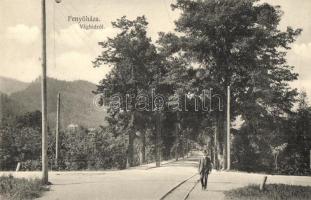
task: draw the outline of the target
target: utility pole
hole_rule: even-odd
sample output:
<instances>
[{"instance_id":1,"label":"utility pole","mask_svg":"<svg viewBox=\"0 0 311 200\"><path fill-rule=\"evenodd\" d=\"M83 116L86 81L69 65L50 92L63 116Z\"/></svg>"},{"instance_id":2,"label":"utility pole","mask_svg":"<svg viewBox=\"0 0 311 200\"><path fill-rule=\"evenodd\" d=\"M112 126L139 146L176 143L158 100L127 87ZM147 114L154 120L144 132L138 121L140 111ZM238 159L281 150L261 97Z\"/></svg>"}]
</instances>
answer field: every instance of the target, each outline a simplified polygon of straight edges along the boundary
<instances>
[{"instance_id":1,"label":"utility pole","mask_svg":"<svg viewBox=\"0 0 311 200\"><path fill-rule=\"evenodd\" d=\"M59 139L60 123L60 93L58 93L57 98L57 108L56 123L56 127L55 144L56 142L55 147L55 166L58 167L58 163L59 151Z\"/></svg>"},{"instance_id":2,"label":"utility pole","mask_svg":"<svg viewBox=\"0 0 311 200\"><path fill-rule=\"evenodd\" d=\"M227 89L227 124L226 122L227 126L227 170L230 170L231 166L231 162L230 155L231 154L230 149L230 86L228 86Z\"/></svg>"},{"instance_id":3,"label":"utility pole","mask_svg":"<svg viewBox=\"0 0 311 200\"><path fill-rule=\"evenodd\" d=\"M42 67L41 84L41 88L42 108L42 183L44 184L48 184L48 165L47 150L48 146L47 139L47 93L46 72L46 67L47 63L46 58L46 1L42 0Z\"/></svg>"}]
</instances>

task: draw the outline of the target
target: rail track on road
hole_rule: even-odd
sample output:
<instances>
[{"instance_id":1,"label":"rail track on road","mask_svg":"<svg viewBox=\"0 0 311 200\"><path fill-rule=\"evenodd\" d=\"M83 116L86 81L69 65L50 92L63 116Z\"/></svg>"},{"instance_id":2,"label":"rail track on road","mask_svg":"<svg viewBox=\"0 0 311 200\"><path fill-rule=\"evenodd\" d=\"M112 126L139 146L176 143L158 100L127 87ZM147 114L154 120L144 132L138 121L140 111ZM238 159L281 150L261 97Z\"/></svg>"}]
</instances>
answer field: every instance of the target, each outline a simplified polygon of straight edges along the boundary
<instances>
[{"instance_id":1,"label":"rail track on road","mask_svg":"<svg viewBox=\"0 0 311 200\"><path fill-rule=\"evenodd\" d=\"M199 177L198 173L195 173L195 174L182 181L172 188L165 194L159 199L162 200L176 199L180 200L181 199L186 200L188 199L191 193L195 188L199 182Z\"/></svg>"}]
</instances>

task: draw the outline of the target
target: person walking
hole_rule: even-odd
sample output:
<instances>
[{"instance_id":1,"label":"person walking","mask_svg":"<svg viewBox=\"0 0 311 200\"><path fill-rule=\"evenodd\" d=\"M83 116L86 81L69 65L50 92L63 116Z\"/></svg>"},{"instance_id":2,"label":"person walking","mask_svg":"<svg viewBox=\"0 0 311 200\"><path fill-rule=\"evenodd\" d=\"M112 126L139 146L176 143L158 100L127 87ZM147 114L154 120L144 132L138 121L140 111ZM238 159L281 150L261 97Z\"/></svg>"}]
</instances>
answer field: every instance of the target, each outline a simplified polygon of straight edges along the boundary
<instances>
[{"instance_id":1,"label":"person walking","mask_svg":"<svg viewBox=\"0 0 311 200\"><path fill-rule=\"evenodd\" d=\"M203 154L204 154L203 158L200 159L199 164L199 169L200 178L202 189L202 190L206 190L207 186L207 182L209 173L210 173L212 168L211 163L211 161L206 150L204 150Z\"/></svg>"}]
</instances>

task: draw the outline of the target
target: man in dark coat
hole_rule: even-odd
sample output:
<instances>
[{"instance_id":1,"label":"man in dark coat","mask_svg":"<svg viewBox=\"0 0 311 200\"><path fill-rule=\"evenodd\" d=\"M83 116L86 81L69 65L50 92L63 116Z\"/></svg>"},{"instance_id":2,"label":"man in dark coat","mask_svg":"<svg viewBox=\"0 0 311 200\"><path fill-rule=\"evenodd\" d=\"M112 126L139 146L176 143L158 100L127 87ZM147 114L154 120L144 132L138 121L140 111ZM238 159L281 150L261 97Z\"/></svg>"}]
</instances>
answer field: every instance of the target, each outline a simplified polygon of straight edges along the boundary
<instances>
[{"instance_id":1,"label":"man in dark coat","mask_svg":"<svg viewBox=\"0 0 311 200\"><path fill-rule=\"evenodd\" d=\"M204 150L204 154L203 158L200 159L199 164L199 170L200 178L202 189L206 189L207 185L207 182L208 176L212 168L211 163L211 161L206 150Z\"/></svg>"}]
</instances>

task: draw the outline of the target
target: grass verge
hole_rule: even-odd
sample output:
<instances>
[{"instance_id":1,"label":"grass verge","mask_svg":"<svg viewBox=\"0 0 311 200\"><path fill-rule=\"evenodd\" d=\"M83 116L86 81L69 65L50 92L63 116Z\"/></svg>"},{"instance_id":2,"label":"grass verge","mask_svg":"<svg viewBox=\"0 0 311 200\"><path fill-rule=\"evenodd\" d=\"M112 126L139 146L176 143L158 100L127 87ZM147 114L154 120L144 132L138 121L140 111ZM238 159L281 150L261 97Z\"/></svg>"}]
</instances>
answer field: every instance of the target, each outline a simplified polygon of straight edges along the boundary
<instances>
[{"instance_id":1,"label":"grass verge","mask_svg":"<svg viewBox=\"0 0 311 200\"><path fill-rule=\"evenodd\" d=\"M226 199L231 200L282 200L286 199L291 200L310 200L311 198L311 187L303 186L298 186L279 184L268 184L265 189L264 191L260 191L258 185L252 185L245 187L228 191L225 192Z\"/></svg>"},{"instance_id":2,"label":"grass verge","mask_svg":"<svg viewBox=\"0 0 311 200\"><path fill-rule=\"evenodd\" d=\"M37 179L36 179L15 178L11 175L7 176L1 176L0 179L0 199L11 200L29 200L40 197L44 191L45 191L49 190L41 184L41 180Z\"/></svg>"}]
</instances>

